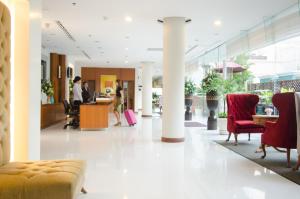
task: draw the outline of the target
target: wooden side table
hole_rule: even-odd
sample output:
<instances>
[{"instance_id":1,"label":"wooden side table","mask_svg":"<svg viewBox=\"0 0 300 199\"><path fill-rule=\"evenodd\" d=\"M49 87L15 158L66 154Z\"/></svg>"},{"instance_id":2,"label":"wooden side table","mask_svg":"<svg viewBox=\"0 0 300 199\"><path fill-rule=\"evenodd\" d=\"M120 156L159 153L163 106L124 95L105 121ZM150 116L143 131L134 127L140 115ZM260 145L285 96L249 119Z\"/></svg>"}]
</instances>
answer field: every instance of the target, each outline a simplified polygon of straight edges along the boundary
<instances>
[{"instance_id":1,"label":"wooden side table","mask_svg":"<svg viewBox=\"0 0 300 199\"><path fill-rule=\"evenodd\" d=\"M267 121L276 122L278 120L279 116L277 115L252 115L253 119L253 121L256 125L257 124L265 126L265 124Z\"/></svg>"}]
</instances>

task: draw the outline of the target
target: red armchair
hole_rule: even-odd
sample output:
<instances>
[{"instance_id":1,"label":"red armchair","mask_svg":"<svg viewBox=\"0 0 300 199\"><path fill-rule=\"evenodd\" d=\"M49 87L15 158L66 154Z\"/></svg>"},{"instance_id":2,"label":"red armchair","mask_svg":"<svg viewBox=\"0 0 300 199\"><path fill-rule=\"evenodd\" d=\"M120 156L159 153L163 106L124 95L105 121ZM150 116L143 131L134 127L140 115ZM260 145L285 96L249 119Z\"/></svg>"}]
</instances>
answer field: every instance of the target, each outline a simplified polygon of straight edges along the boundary
<instances>
[{"instance_id":1,"label":"red armchair","mask_svg":"<svg viewBox=\"0 0 300 199\"><path fill-rule=\"evenodd\" d=\"M277 122L266 122L265 127L265 131L262 135L261 138L263 153L262 159L266 157L266 152L265 145L281 148L287 148L287 164L290 168L290 149L297 149L297 126L295 106L295 98L294 93L281 93L279 94L275 94L272 99L274 106L278 109L279 113L279 118Z\"/></svg>"},{"instance_id":2,"label":"red armchair","mask_svg":"<svg viewBox=\"0 0 300 199\"><path fill-rule=\"evenodd\" d=\"M248 133L249 135L249 139L248 139L250 142L250 134L253 133L262 133L264 130L264 126L256 124L253 121L252 115L256 115L256 106L259 101L259 97L257 95L249 94L228 94L227 97L228 118L227 123L227 129L229 133L228 137L227 142L229 141L232 133L234 134L235 138L235 144L236 146L238 142L237 137L238 139L238 134L244 133Z\"/></svg>"}]
</instances>

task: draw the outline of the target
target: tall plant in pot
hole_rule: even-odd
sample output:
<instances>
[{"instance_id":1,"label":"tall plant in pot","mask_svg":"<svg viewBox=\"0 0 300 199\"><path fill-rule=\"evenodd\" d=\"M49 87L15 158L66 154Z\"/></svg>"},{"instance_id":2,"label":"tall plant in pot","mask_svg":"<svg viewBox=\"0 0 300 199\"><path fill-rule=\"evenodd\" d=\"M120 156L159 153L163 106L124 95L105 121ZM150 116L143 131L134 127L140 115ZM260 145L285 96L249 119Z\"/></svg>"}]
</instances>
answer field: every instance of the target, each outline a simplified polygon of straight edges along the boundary
<instances>
[{"instance_id":1,"label":"tall plant in pot","mask_svg":"<svg viewBox=\"0 0 300 199\"><path fill-rule=\"evenodd\" d=\"M220 75L213 71L208 73L207 73L205 77L202 81L202 83L201 87L204 93L205 91L206 95L206 100L209 111L209 116L207 122L207 129L210 130L216 130L217 128L217 121L216 114L215 112L218 107L218 103L220 91L222 90L223 79L222 78Z\"/></svg>"},{"instance_id":2,"label":"tall plant in pot","mask_svg":"<svg viewBox=\"0 0 300 199\"><path fill-rule=\"evenodd\" d=\"M192 120L192 116L191 107L193 102L192 98L196 91L196 85L193 81L189 80L188 80L186 81L185 82L185 104L186 108L185 115L185 120Z\"/></svg>"}]
</instances>

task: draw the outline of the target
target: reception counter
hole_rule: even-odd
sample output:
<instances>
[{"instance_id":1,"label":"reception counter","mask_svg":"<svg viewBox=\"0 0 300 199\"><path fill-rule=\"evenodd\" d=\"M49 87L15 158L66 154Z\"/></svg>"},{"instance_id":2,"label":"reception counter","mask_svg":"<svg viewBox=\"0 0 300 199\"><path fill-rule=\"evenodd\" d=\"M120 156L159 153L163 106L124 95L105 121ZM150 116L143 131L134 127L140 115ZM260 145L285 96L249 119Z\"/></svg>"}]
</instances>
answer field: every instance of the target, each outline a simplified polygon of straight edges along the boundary
<instances>
[{"instance_id":1,"label":"reception counter","mask_svg":"<svg viewBox=\"0 0 300 199\"><path fill-rule=\"evenodd\" d=\"M84 104L80 105L80 126L81 130L99 130L108 128L109 120L109 114L110 108L114 100L110 99L97 99L97 102L92 104Z\"/></svg>"}]
</instances>

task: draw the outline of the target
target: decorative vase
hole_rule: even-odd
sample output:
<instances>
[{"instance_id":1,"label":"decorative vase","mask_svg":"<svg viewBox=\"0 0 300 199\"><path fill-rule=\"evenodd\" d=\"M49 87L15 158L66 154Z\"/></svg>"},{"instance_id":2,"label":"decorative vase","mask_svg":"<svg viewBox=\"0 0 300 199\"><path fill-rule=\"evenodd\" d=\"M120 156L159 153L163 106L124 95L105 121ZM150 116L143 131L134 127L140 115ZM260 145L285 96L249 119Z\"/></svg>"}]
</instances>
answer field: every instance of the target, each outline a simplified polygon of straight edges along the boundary
<instances>
[{"instance_id":1,"label":"decorative vase","mask_svg":"<svg viewBox=\"0 0 300 199\"><path fill-rule=\"evenodd\" d=\"M52 96L51 95L50 100L51 104L54 104L54 97Z\"/></svg>"},{"instance_id":2,"label":"decorative vase","mask_svg":"<svg viewBox=\"0 0 300 199\"><path fill-rule=\"evenodd\" d=\"M51 96L47 96L47 103L50 104L51 104Z\"/></svg>"},{"instance_id":3,"label":"decorative vase","mask_svg":"<svg viewBox=\"0 0 300 199\"><path fill-rule=\"evenodd\" d=\"M186 95L185 98L185 105L186 109L185 114L185 119L186 121L190 121L192 120L192 116L191 107L193 102L192 95Z\"/></svg>"},{"instance_id":4,"label":"decorative vase","mask_svg":"<svg viewBox=\"0 0 300 199\"><path fill-rule=\"evenodd\" d=\"M207 106L209 110L209 116L207 122L207 130L217 130L217 118L216 116L215 111L218 107L218 95L216 91L212 91L207 93L206 94L206 98Z\"/></svg>"}]
</instances>

